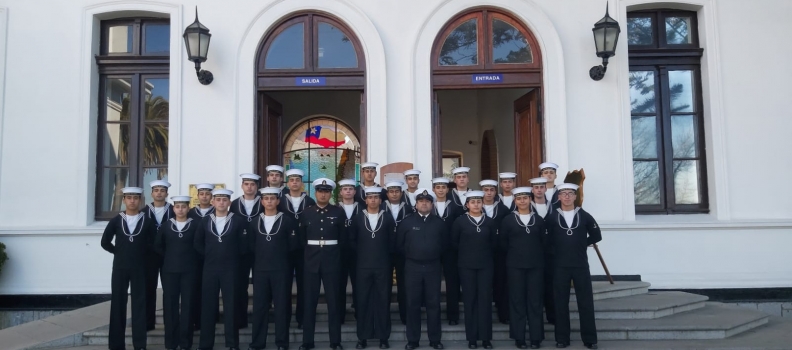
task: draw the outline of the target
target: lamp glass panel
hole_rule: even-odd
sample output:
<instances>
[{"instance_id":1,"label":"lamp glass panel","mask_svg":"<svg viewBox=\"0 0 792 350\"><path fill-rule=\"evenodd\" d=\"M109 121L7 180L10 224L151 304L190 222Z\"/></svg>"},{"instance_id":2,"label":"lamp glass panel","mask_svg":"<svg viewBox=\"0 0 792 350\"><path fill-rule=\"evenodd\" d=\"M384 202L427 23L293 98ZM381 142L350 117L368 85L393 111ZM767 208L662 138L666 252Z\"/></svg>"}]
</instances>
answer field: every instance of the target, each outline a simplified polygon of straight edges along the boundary
<instances>
[{"instance_id":1,"label":"lamp glass panel","mask_svg":"<svg viewBox=\"0 0 792 350\"><path fill-rule=\"evenodd\" d=\"M199 46L200 48L199 41L199 33L187 33L187 46L189 59L194 59L200 57Z\"/></svg>"},{"instance_id":2,"label":"lamp glass panel","mask_svg":"<svg viewBox=\"0 0 792 350\"><path fill-rule=\"evenodd\" d=\"M200 42L199 51L200 57L204 58L204 59L208 57L208 49L210 41L210 35L208 34L199 34L200 38Z\"/></svg>"},{"instance_id":3,"label":"lamp glass panel","mask_svg":"<svg viewBox=\"0 0 792 350\"><path fill-rule=\"evenodd\" d=\"M593 33L594 35L595 45L597 53L603 52L604 50L605 32L605 28L596 28L598 29L594 29Z\"/></svg>"},{"instance_id":4,"label":"lamp glass panel","mask_svg":"<svg viewBox=\"0 0 792 350\"><path fill-rule=\"evenodd\" d=\"M614 52L616 48L616 44L618 39L619 31L617 28L607 28L605 32L605 38L604 50L608 52Z\"/></svg>"}]
</instances>

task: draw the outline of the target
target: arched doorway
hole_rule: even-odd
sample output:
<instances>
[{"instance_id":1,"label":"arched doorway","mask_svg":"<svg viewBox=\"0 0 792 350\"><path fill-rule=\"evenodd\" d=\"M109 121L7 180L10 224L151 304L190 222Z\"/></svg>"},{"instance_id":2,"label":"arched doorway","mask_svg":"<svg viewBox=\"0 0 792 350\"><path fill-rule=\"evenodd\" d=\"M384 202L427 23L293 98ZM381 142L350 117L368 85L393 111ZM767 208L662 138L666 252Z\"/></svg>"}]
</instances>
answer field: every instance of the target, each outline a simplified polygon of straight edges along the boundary
<instances>
[{"instance_id":1,"label":"arched doorway","mask_svg":"<svg viewBox=\"0 0 792 350\"><path fill-rule=\"evenodd\" d=\"M309 142L312 147L304 148L306 158L300 164L323 164L329 154L336 150L337 140L328 137L343 134L355 140L345 147L354 147L352 160L355 169L365 160L366 120L365 95L365 60L359 40L342 21L323 13L304 12L295 14L281 21L263 37L258 50L256 62L257 109L256 128L256 169L263 174L267 165L280 163L287 169L299 163L283 162L287 154L296 155L298 150L290 147L300 142ZM311 144L305 130L297 131L308 121L323 129L317 136L323 140ZM335 180L340 180L339 176L359 178L356 170L354 173L321 173ZM285 140L283 135L289 130L293 131ZM308 176L306 184L311 177L309 169L305 169ZM325 117L307 119L318 114ZM296 136L292 143L287 142Z\"/></svg>"},{"instance_id":2,"label":"arched doorway","mask_svg":"<svg viewBox=\"0 0 792 350\"><path fill-rule=\"evenodd\" d=\"M433 169L436 174L441 171L442 149L464 149L465 158L482 161L484 147L476 147L475 142L484 130L491 129L500 144L499 168L494 171L482 164L467 164L471 169L471 182L487 177L494 178L499 171L517 171L519 184L526 184L538 171L537 167L543 161L544 149L541 121L542 57L536 39L526 26L506 11L489 8L477 8L461 13L446 23L434 42L431 56L433 99L432 123L433 133Z\"/></svg>"}]
</instances>

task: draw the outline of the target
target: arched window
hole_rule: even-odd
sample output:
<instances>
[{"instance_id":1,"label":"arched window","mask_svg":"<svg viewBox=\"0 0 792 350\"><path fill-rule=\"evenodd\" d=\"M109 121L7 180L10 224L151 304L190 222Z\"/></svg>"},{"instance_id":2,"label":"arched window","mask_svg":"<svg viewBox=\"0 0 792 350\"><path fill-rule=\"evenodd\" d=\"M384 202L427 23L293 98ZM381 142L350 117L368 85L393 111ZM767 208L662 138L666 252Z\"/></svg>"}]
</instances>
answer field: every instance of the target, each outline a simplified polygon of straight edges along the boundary
<instances>
[{"instance_id":1,"label":"arched window","mask_svg":"<svg viewBox=\"0 0 792 350\"><path fill-rule=\"evenodd\" d=\"M313 197L314 193L312 181L318 178L326 177L336 181L347 178L358 180L360 164L360 144L352 129L341 121L329 115L323 115L314 117L299 124L290 130L284 142L283 164L286 169L300 169L304 171L305 175L304 179L306 191Z\"/></svg>"}]
</instances>

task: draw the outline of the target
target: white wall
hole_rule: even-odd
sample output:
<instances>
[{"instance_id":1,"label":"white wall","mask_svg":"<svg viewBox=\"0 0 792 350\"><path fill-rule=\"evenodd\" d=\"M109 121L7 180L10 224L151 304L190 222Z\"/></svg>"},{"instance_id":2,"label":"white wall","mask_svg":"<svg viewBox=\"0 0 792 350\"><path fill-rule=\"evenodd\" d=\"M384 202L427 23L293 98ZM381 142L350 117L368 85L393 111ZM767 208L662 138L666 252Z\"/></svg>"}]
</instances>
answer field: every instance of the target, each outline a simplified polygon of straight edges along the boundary
<instances>
[{"instance_id":1,"label":"white wall","mask_svg":"<svg viewBox=\"0 0 792 350\"><path fill-rule=\"evenodd\" d=\"M426 138L431 90L427 60L428 53L438 29L457 12L474 5L496 5L513 11L533 29L544 55L548 157L563 164L561 170L586 169L586 207L606 229L601 247L613 274L636 273L663 288L792 286L792 256L782 249L792 246L792 188L784 183L792 169L790 130L792 122L787 101L792 89L783 78L790 76L788 35L792 30L792 3L786 0L764 0L748 6L741 0L689 0L687 6L698 10L705 55L702 59L710 193L716 213L704 215L633 216L627 86L627 54L624 35L603 81L595 82L588 77L588 69L598 63L591 40L591 26L603 15L603 2L584 0L463 0L447 2L403 1L329 0L314 4L324 11L343 15L358 32L367 55L369 90L367 94L371 120L382 121L374 151L380 164L405 161L428 166L431 156ZM194 5L199 5L202 22L213 31L210 57L203 67L213 72L216 80L208 87L198 83L191 63L185 61L179 27L172 32L171 96L182 96L171 108L171 155L172 193L185 192L191 182L220 182L238 188L238 173L252 161L252 132L248 127L255 95L251 77L238 73L251 71L250 45L255 46L268 24L260 19L313 5L305 0L278 2L273 0L125 2L85 0L40 2L0 0L0 7L7 7L5 58L0 155L0 240L8 245L10 259L0 274L0 293L89 293L109 291L110 256L98 246L103 223L93 223L93 149L96 81L91 81L94 11L101 8L162 9L179 17L171 20L181 26L192 22ZM611 14L625 27L626 7L648 2L639 0L610 0ZM490 97L482 93L475 104L466 99L451 104L453 109L467 104L477 112ZM501 163L509 156L499 140ZM480 130L472 138L480 151Z\"/></svg>"}]
</instances>

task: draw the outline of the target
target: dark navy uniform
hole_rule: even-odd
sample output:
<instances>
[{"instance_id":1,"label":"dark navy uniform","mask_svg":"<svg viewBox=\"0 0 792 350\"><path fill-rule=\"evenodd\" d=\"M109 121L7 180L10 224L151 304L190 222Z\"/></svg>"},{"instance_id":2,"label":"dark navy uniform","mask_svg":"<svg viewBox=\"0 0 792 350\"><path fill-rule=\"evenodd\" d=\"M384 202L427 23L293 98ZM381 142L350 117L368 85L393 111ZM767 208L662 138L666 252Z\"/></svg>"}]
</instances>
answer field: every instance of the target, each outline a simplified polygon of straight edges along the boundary
<instances>
[{"instance_id":1,"label":"dark navy uniform","mask_svg":"<svg viewBox=\"0 0 792 350\"><path fill-rule=\"evenodd\" d=\"M219 303L218 295L222 292L223 305L230 306L236 305L236 299L239 294L236 290L239 284L238 279L238 272L242 257L248 253L245 236L247 224L246 220L229 211L224 227L216 227L216 214L212 214L201 221L195 237L195 249L204 256L204 265L202 281L202 313L200 339L200 348L213 348L215 340L215 320L217 319ZM238 347L239 339L239 332L235 325L236 307L224 307L224 321L225 347Z\"/></svg>"},{"instance_id":2,"label":"dark navy uniform","mask_svg":"<svg viewBox=\"0 0 792 350\"><path fill-rule=\"evenodd\" d=\"M361 183L355 187L356 192L355 197L355 201L364 208L366 207L365 196L366 198L365 192L365 188ZM381 199L382 203L388 202L387 189L383 187L381 195ZM365 186L368 187L382 187L374 182L374 186Z\"/></svg>"},{"instance_id":3,"label":"dark navy uniform","mask_svg":"<svg viewBox=\"0 0 792 350\"><path fill-rule=\"evenodd\" d=\"M236 290L239 294L236 299L237 300L236 309L236 324L237 328L243 328L247 327L248 321L247 316L247 312L249 300L248 287L250 283L250 279L253 255L249 254L244 256L240 262L238 279L239 285ZM247 223L252 222L254 218L264 211L260 201L261 197L257 195L253 200L253 205L249 214L244 204L244 195L234 200L229 207L229 211L241 218L245 219Z\"/></svg>"},{"instance_id":4,"label":"dark navy uniform","mask_svg":"<svg viewBox=\"0 0 792 350\"><path fill-rule=\"evenodd\" d=\"M487 342L492 340L492 302L493 294L492 285L494 260L493 256L497 243L498 228L495 220L483 214L478 222L469 213L456 218L452 228L452 245L457 248L459 256L458 264L464 304L466 339L471 342L483 341Z\"/></svg>"},{"instance_id":5,"label":"dark navy uniform","mask_svg":"<svg viewBox=\"0 0 792 350\"><path fill-rule=\"evenodd\" d=\"M202 256L199 254L198 256L196 270L196 283L197 287L193 295L194 305L192 310L194 330L199 330L201 321L201 296L202 274L204 261ZM188 218L194 219L197 226L205 216L206 217L215 212L215 208L211 205L205 213L201 212L197 205L188 212Z\"/></svg>"},{"instance_id":6,"label":"dark navy uniform","mask_svg":"<svg viewBox=\"0 0 792 350\"><path fill-rule=\"evenodd\" d=\"M154 329L156 317L156 292L158 285L160 270L162 266L163 262L162 256L155 252L152 245L148 252L146 270L146 325L148 330ZM149 204L140 211L155 225L158 231L162 223L168 222L171 218L175 217L171 204L166 202L165 206L164 214L161 221L157 220L153 203Z\"/></svg>"},{"instance_id":7,"label":"dark navy uniform","mask_svg":"<svg viewBox=\"0 0 792 350\"><path fill-rule=\"evenodd\" d=\"M449 241L448 248L444 253L442 257L443 273L446 284L446 298L447 306L446 313L448 322L456 323L459 319L459 306L461 291L458 266L458 251ZM454 222L459 216L464 214L465 210L455 204L450 200L445 200L445 208L442 214L440 214L437 205L433 206L432 213L436 215L442 219L446 225L448 232L450 232Z\"/></svg>"},{"instance_id":8,"label":"dark navy uniform","mask_svg":"<svg viewBox=\"0 0 792 350\"><path fill-rule=\"evenodd\" d=\"M544 270L544 253L547 234L544 225L544 220L538 215L532 212L525 223L517 212L513 212L502 221L499 232L500 245L507 256L507 260L510 315L510 335L517 343L525 344L526 340L525 331L527 322L530 333L530 342L538 345L544 338L544 324L542 318L542 309Z\"/></svg>"},{"instance_id":9,"label":"dark navy uniform","mask_svg":"<svg viewBox=\"0 0 792 350\"><path fill-rule=\"evenodd\" d=\"M545 244L544 259L544 274L543 283L544 287L543 300L545 312L545 316L549 324L555 324L555 306L553 288L554 264L555 256L551 245L547 243ZM547 219L549 217L556 207L546 198L545 203L547 207L543 219ZM542 216L534 200L532 194L532 200L531 204L533 213L534 211L537 215ZM553 198L557 198L557 194L553 194Z\"/></svg>"},{"instance_id":10,"label":"dark navy uniform","mask_svg":"<svg viewBox=\"0 0 792 350\"><path fill-rule=\"evenodd\" d=\"M298 328L302 327L304 311L304 290L303 286L304 256L304 249L296 249L290 255L290 259L291 265L294 270L294 280L296 284L296 304L295 317L298 324ZM315 201L304 193L300 194L302 199L299 205L295 208L291 200L290 191L286 189L280 199L278 207L278 211L290 216L299 222L300 215L304 212L305 208L315 205Z\"/></svg>"},{"instance_id":11,"label":"dark navy uniform","mask_svg":"<svg viewBox=\"0 0 792 350\"><path fill-rule=\"evenodd\" d=\"M569 309L570 279L574 284L580 318L581 338L585 344L597 344L597 337L594 313L593 292L587 254L587 247L602 240L601 231L597 223L591 215L581 208L575 208L574 218L569 225L564 218L561 209L557 208L546 220L548 238L554 248L555 256L555 263L554 286L556 313L555 338L557 343L570 344L570 318Z\"/></svg>"},{"instance_id":12,"label":"dark navy uniform","mask_svg":"<svg viewBox=\"0 0 792 350\"><path fill-rule=\"evenodd\" d=\"M506 256L506 252L500 249L500 247L495 247L494 261L493 290L494 290L493 297L497 311L498 318L501 323L508 324L509 320L508 285L507 279ZM494 220L496 229L504 218L512 212L501 202L496 201L491 215L487 215Z\"/></svg>"},{"instance_id":13,"label":"dark navy uniform","mask_svg":"<svg viewBox=\"0 0 792 350\"><path fill-rule=\"evenodd\" d=\"M346 309L346 287L351 280L351 284L353 300L352 304L355 306L356 301L355 299L356 295L355 291L356 285L356 259L354 250L352 250L350 245L346 244L342 249L344 250L342 256L342 267L340 284L342 292L339 296L342 307L340 321L343 325L345 323ZM351 213L348 217L346 211L341 203L337 204L344 212L345 226L348 230L354 218L361 212L361 208L365 208L365 206L360 206L358 202L354 202Z\"/></svg>"},{"instance_id":14,"label":"dark navy uniform","mask_svg":"<svg viewBox=\"0 0 792 350\"><path fill-rule=\"evenodd\" d=\"M467 211L467 209L465 205L466 203L466 198L462 196L460 196L460 192L455 188L455 189L450 190L448 196L454 204L460 207L465 211ZM472 191L469 187L466 191L465 191L461 193L466 193Z\"/></svg>"},{"instance_id":15,"label":"dark navy uniform","mask_svg":"<svg viewBox=\"0 0 792 350\"><path fill-rule=\"evenodd\" d=\"M510 204L507 206L504 200L504 196L503 194L499 194L499 201L504 204L504 205L508 210L510 212L516 210L516 200L515 202L514 197L512 194L512 199Z\"/></svg>"},{"instance_id":16,"label":"dark navy uniform","mask_svg":"<svg viewBox=\"0 0 792 350\"><path fill-rule=\"evenodd\" d=\"M135 348L146 348L146 269L156 232L154 221L149 219L142 213L138 214L140 218L134 228L129 228L125 220L126 214L121 212L107 224L101 239L102 248L114 255L111 282L111 307L108 343L110 349L125 349L125 339L127 300L131 297L131 315L133 344ZM126 292L131 287L130 297Z\"/></svg>"},{"instance_id":17,"label":"dark navy uniform","mask_svg":"<svg viewBox=\"0 0 792 350\"><path fill-rule=\"evenodd\" d=\"M316 309L320 294L320 286L324 285L325 297L327 302L328 312L329 338L331 344L341 343L341 334L340 313L342 309L338 293L345 293L339 286L342 261L341 257L346 238L345 215L343 209L333 205L328 205L322 208L315 205L306 209L300 217L300 224L301 242L304 246L304 300L305 306L303 320L303 345L313 346L314 342L314 337L316 317Z\"/></svg>"},{"instance_id":18,"label":"dark navy uniform","mask_svg":"<svg viewBox=\"0 0 792 350\"><path fill-rule=\"evenodd\" d=\"M154 247L157 252L163 256L164 260L161 274L163 287L163 308L165 328L165 347L169 349L181 348L188 349L192 347L193 339L193 308L195 304L195 293L199 288L196 276L200 273L198 261L198 254L194 247L194 238L201 221L188 218L181 231L177 226L175 217L163 224L157 234Z\"/></svg>"},{"instance_id":19,"label":"dark navy uniform","mask_svg":"<svg viewBox=\"0 0 792 350\"><path fill-rule=\"evenodd\" d=\"M293 217L279 212L275 217L270 231L266 229L264 212L257 216L249 225L247 230L248 246L254 255L253 276L254 291L253 302L253 334L250 349L262 349L266 347L268 329L270 304L274 304L275 327L275 338L276 346L288 348L289 342L289 324L291 316L291 293L292 269L290 261L290 253L299 248L299 237L297 233L297 222Z\"/></svg>"},{"instance_id":20,"label":"dark navy uniform","mask_svg":"<svg viewBox=\"0 0 792 350\"><path fill-rule=\"evenodd\" d=\"M405 262L404 255L397 251L392 258L392 262L396 277L397 287L397 299L401 323L406 325L407 319L407 311L406 292L404 270L404 266ZM400 208L394 219L397 226L406 217L412 213L403 202L400 207ZM386 216L387 215L394 217L393 210L391 209L389 200L382 203Z\"/></svg>"}]
</instances>

